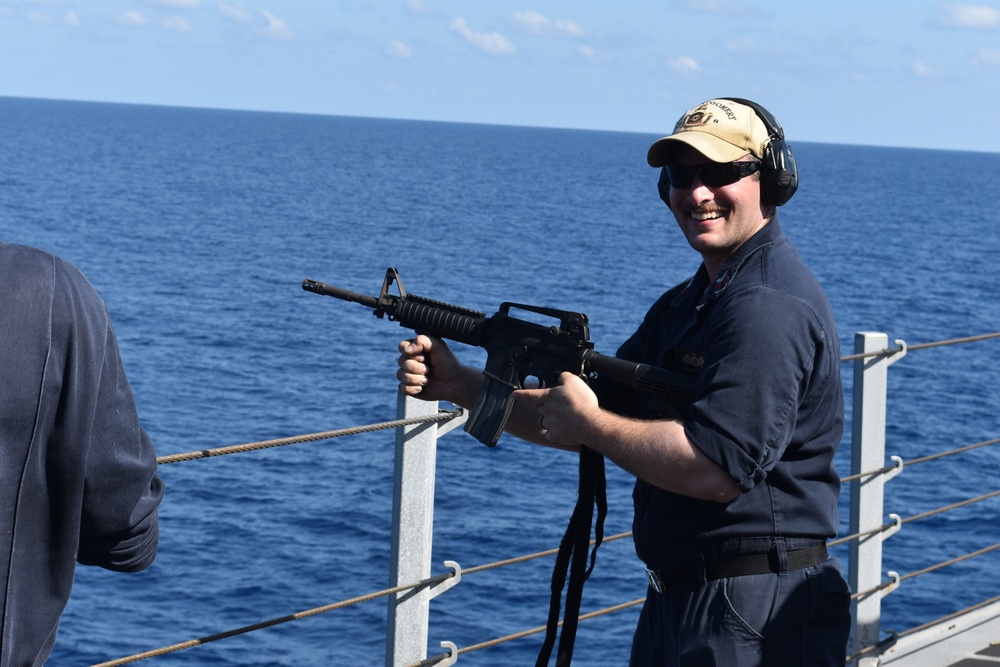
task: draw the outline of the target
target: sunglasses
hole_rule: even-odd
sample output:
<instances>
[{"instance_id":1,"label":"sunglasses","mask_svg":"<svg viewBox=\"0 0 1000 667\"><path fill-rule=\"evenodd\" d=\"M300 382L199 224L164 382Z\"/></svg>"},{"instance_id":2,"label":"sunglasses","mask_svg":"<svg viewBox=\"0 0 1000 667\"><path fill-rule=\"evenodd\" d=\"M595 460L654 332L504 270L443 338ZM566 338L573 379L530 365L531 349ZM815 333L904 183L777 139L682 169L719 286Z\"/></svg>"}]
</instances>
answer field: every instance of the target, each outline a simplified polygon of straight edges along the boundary
<instances>
[{"instance_id":1,"label":"sunglasses","mask_svg":"<svg viewBox=\"0 0 1000 667\"><path fill-rule=\"evenodd\" d=\"M690 188L696 175L705 186L714 188L732 184L753 173L757 172L761 167L761 162L731 162L729 163L711 163L699 165L668 165L664 167L665 174L671 186L680 189Z\"/></svg>"}]
</instances>

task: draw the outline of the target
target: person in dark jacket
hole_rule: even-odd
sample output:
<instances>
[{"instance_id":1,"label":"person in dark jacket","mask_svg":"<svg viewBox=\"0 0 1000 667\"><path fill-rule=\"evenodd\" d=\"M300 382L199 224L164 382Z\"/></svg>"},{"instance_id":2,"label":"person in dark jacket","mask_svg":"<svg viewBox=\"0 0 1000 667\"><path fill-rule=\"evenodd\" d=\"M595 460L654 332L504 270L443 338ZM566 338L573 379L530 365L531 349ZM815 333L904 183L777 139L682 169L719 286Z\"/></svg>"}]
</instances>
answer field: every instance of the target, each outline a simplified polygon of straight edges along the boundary
<instances>
[{"instance_id":1,"label":"person in dark jacket","mask_svg":"<svg viewBox=\"0 0 1000 667\"><path fill-rule=\"evenodd\" d=\"M567 449L592 448L635 476L633 538L650 583L633 642L630 667L785 667L797 665L843 666L850 624L849 591L836 560L828 555L825 542L836 533L839 480L832 462L843 432L843 395L839 367L839 341L830 303L777 222L777 207L787 202L798 186L797 166L779 124L765 108L747 100L718 98L699 105L682 114L672 134L655 142L647 152L648 165L661 169L659 191L688 243L703 260L695 275L663 293L616 356L688 375L695 388L691 403L670 402L599 377L592 385L566 372L558 386L518 391L507 431L532 442ZM400 393L430 400L442 399L471 408L483 380L478 370L460 365L442 341L422 335L400 344Z\"/></svg>"},{"instance_id":2,"label":"person in dark jacket","mask_svg":"<svg viewBox=\"0 0 1000 667\"><path fill-rule=\"evenodd\" d=\"M3 311L0 324L0 578L0 667L42 666L53 648L60 617L70 596L77 562L123 572L141 571L153 563L158 544L158 506L164 493L152 444L140 424L105 304L81 272L70 264L37 248L0 243L0 284Z\"/></svg>"}]
</instances>

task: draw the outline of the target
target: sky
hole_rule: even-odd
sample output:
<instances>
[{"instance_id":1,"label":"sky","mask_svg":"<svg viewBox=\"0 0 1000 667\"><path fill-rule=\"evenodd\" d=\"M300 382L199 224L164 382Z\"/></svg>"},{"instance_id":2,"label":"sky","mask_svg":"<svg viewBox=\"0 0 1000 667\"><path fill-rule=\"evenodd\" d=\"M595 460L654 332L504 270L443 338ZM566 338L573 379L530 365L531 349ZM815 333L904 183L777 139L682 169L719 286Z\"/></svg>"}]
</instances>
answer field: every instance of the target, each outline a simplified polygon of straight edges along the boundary
<instances>
[{"instance_id":1,"label":"sky","mask_svg":"<svg viewBox=\"0 0 1000 667\"><path fill-rule=\"evenodd\" d=\"M712 97L739 96L759 101L779 119L790 141L1000 152L1000 0L945 2L932 0L619 0L615 2L452 0L0 0L0 96L25 97L668 134L682 112Z\"/></svg>"}]
</instances>

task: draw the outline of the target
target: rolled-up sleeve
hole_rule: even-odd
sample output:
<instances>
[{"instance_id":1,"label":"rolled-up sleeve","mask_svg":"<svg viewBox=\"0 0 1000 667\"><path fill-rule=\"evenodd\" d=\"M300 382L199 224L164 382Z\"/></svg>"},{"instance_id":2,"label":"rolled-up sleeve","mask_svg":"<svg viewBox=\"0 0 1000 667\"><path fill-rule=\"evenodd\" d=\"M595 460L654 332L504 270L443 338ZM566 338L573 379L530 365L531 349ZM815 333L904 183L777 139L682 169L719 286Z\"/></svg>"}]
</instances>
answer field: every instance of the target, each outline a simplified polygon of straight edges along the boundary
<instances>
[{"instance_id":1,"label":"rolled-up sleeve","mask_svg":"<svg viewBox=\"0 0 1000 667\"><path fill-rule=\"evenodd\" d=\"M793 296L762 286L729 295L724 308L715 308L707 335L711 342L704 362L698 394L685 425L688 437L705 455L731 475L744 491L753 488L783 456L796 429L797 407L801 402L816 356L816 315L807 303Z\"/></svg>"}]
</instances>

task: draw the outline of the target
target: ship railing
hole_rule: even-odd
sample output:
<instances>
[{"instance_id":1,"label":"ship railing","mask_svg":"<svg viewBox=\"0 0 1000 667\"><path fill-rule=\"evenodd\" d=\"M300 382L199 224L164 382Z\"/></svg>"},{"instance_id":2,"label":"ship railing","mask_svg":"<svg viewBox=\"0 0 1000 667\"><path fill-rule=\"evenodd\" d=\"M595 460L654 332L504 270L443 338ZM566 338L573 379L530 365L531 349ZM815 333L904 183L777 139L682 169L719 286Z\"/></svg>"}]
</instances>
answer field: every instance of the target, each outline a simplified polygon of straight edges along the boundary
<instances>
[{"instance_id":1,"label":"ship railing","mask_svg":"<svg viewBox=\"0 0 1000 667\"><path fill-rule=\"evenodd\" d=\"M900 531L903 525L996 497L1000 491L994 491L905 518L892 512L886 517L884 507L884 490L886 484L908 467L998 444L1000 437L907 461L897 455L889 456L891 464L886 464L886 427L889 367L903 358L911 351L997 339L1000 335L996 333L911 346L898 339L890 347L886 333L860 332L855 335L855 354L844 357L842 361L853 361L851 460L851 474L841 481L850 483L850 504L849 535L834 541L830 545L849 544L848 579L852 592L852 629L848 647L847 664L862 667L874 667L880 663L879 656L892 647L903 633L892 632L884 639L881 635L881 599L899 588L902 582L996 550L1000 543L903 575L892 570L883 575L882 549L885 541ZM996 601L999 597L977 604L971 609Z\"/></svg>"},{"instance_id":2,"label":"ship railing","mask_svg":"<svg viewBox=\"0 0 1000 667\"><path fill-rule=\"evenodd\" d=\"M115 667L381 598L388 600L385 664L389 667L421 667L454 665L460 655L544 632L544 625L460 649L451 642L441 642L444 653L427 657L430 600L460 583L462 576L556 554L555 549L463 570L455 561L445 561L446 572L431 576L431 555L437 439L466 422L466 413L460 408L440 409L438 404L399 396L396 421L163 457L157 460L165 464L396 428L389 589L103 663L92 667ZM902 576L893 571L883 575L882 544L905 524L995 497L999 490L906 518L884 512L884 485L906 467L1000 443L1000 437L908 461L894 455L885 463L885 440L889 367L914 350L1000 338L999 333L910 346L898 338L891 347L885 333L863 332L855 335L855 353L842 359L853 363L851 473L841 481L850 485L849 535L830 542L830 546L848 545L848 577L852 592L852 627L846 664L867 667L879 665L879 656L900 637L919 628L881 638L881 600L904 581L998 549L999 543ZM584 620L642 604L642 598L580 616ZM606 543L631 536L631 532L604 538ZM1000 600L1000 595L978 604L969 610Z\"/></svg>"}]
</instances>

